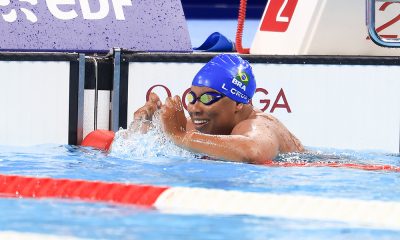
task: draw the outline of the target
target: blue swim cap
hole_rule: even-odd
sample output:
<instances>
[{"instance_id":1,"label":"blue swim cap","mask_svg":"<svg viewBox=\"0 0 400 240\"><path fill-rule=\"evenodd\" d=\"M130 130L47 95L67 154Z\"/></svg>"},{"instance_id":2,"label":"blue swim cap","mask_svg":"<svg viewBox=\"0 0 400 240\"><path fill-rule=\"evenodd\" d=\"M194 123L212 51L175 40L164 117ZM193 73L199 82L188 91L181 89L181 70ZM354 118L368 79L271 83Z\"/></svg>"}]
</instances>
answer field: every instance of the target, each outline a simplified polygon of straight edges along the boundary
<instances>
[{"instance_id":1,"label":"blue swim cap","mask_svg":"<svg viewBox=\"0 0 400 240\"><path fill-rule=\"evenodd\" d=\"M247 104L254 95L256 88L256 84L252 69L248 61L243 60L241 57L233 54L222 54L215 57L211 60L197 73L192 82L192 86L209 87L225 95L234 101Z\"/></svg>"}]
</instances>

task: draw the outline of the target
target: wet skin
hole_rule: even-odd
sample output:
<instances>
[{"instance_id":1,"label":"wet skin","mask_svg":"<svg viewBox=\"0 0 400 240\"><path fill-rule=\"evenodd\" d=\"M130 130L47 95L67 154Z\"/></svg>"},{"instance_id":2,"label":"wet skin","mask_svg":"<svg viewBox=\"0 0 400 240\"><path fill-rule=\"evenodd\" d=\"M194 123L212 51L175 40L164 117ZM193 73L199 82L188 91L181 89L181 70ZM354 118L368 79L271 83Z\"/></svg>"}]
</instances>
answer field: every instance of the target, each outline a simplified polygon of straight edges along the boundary
<instances>
[{"instance_id":1,"label":"wet skin","mask_svg":"<svg viewBox=\"0 0 400 240\"><path fill-rule=\"evenodd\" d=\"M152 93L148 102L141 108L136 111L134 115L135 119L144 119L151 120L152 116L157 109L161 109L161 119L164 131L172 140L176 145L189 150L224 160L262 164L269 162L276 157L278 153L304 151L303 147L298 139L288 131L286 127L275 118L270 115L265 114L248 104L238 103L226 97L221 98L220 100L210 105L205 105L197 100L194 104L188 104L188 110L190 118L186 119L181 99L177 96L167 98L164 105L162 105L157 95ZM192 86L191 90L198 96L206 92L215 90L205 87Z\"/></svg>"}]
</instances>

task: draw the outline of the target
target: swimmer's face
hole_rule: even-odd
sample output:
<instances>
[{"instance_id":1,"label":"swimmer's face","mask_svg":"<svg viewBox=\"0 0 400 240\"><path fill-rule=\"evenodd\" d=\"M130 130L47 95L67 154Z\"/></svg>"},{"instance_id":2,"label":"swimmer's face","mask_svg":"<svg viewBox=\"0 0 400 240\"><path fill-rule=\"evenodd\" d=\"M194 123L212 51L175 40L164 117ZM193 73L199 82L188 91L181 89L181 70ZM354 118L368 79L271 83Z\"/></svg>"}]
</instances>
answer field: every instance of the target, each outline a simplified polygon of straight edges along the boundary
<instances>
[{"instance_id":1,"label":"swimmer's face","mask_svg":"<svg viewBox=\"0 0 400 240\"><path fill-rule=\"evenodd\" d=\"M202 133L209 134L223 135L227 135L231 134L232 130L235 126L236 102L232 100L227 97L223 97L210 105L206 105L197 100L194 104L187 103L187 108L193 124L196 130ZM206 87L191 86L191 90L196 96L200 96L204 93L209 92L218 92L210 88Z\"/></svg>"}]
</instances>

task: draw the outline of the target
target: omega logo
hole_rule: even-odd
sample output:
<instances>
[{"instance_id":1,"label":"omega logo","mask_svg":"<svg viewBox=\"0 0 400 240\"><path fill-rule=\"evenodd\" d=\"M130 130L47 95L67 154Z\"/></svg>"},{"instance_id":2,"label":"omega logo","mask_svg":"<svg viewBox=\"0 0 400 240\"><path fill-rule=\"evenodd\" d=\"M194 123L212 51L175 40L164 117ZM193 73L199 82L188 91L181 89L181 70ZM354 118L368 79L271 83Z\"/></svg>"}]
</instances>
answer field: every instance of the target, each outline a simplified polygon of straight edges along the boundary
<instances>
[{"instance_id":1,"label":"omega logo","mask_svg":"<svg viewBox=\"0 0 400 240\"><path fill-rule=\"evenodd\" d=\"M262 88L257 88L253 100L249 102L251 104L259 109L264 112L269 111L267 112L273 113L277 109L285 109L288 114L292 112L284 90L281 88L276 96L271 99L269 97L269 93L266 89ZM172 96L171 90L165 85L158 84L152 86L147 90L146 97L146 101L148 101L151 92L155 89L161 89L166 93L168 97ZM186 96L189 92L191 88L187 88L183 93L181 97L183 100L183 107L187 110ZM257 102L253 102L255 97L260 98ZM273 102L271 106L272 99Z\"/></svg>"}]
</instances>

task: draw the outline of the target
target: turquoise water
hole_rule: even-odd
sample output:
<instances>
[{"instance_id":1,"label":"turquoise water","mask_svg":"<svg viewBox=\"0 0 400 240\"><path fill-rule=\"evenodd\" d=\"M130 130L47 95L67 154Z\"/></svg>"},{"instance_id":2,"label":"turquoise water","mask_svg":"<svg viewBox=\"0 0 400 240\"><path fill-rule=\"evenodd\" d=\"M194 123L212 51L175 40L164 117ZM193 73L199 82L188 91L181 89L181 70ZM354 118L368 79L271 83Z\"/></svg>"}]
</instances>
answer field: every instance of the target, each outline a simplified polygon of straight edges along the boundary
<instances>
[{"instance_id":1,"label":"turquoise water","mask_svg":"<svg viewBox=\"0 0 400 240\"><path fill-rule=\"evenodd\" d=\"M368 200L400 201L400 172L370 171L340 168L316 167L303 168L299 167L286 168L280 167L272 167L217 161L204 160L193 154L175 147L161 134L157 126L145 135L133 133L129 130L120 131L111 153L107 153L87 148L64 145L42 145L27 147L0 146L0 173L47 177L109 181L115 182L148 184L160 186L185 186L268 193L319 196L331 198L335 197ZM110 204L51 199L41 200L0 198L0 231L11 231L41 233L95 239L291 239L398 239L400 232L391 230L363 228L339 222L300 220L240 215L234 216L165 214L153 209ZM360 152L345 150L308 148L313 150L313 154L285 154L278 157L277 161L286 162L336 162L368 164L388 164L400 167L400 155L372 152Z\"/></svg>"}]
</instances>

